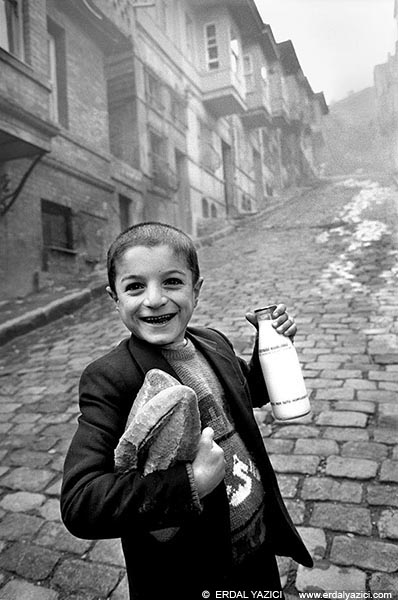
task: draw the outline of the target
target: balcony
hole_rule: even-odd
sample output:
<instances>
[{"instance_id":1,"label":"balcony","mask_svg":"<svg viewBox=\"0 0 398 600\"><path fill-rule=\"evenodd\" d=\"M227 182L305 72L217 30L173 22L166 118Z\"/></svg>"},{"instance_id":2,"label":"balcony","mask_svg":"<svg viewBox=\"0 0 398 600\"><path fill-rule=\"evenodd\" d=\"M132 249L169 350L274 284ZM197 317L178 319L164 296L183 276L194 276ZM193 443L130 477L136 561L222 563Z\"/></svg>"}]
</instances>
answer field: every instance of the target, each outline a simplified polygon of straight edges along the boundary
<instances>
[{"instance_id":1,"label":"balcony","mask_svg":"<svg viewBox=\"0 0 398 600\"><path fill-rule=\"evenodd\" d=\"M246 110L246 104L243 95L243 88L242 84L231 69L225 69L223 70L216 70L207 72L202 75L202 84L203 100L206 107L215 117L219 118L234 114L238 114Z\"/></svg>"},{"instance_id":2,"label":"balcony","mask_svg":"<svg viewBox=\"0 0 398 600\"><path fill-rule=\"evenodd\" d=\"M272 117L273 121L276 125L281 127L289 125L289 115L288 106L285 100L282 96L275 96L272 100Z\"/></svg>"},{"instance_id":3,"label":"balcony","mask_svg":"<svg viewBox=\"0 0 398 600\"><path fill-rule=\"evenodd\" d=\"M302 121L303 119L304 114L303 107L299 102L290 102L288 105L288 110L290 119L294 121Z\"/></svg>"},{"instance_id":4,"label":"balcony","mask_svg":"<svg viewBox=\"0 0 398 600\"><path fill-rule=\"evenodd\" d=\"M155 153L149 153L150 166L151 170L150 176L151 182L150 187L160 189L168 195L177 191L179 186L177 175L171 168L165 158Z\"/></svg>"},{"instance_id":5,"label":"balcony","mask_svg":"<svg viewBox=\"0 0 398 600\"><path fill-rule=\"evenodd\" d=\"M0 49L0 68L2 75L0 82L0 161L4 161L33 156L39 153L50 151L52 138L59 132L59 128L49 118L49 104L50 90L47 83L41 79L26 65Z\"/></svg>"},{"instance_id":6,"label":"balcony","mask_svg":"<svg viewBox=\"0 0 398 600\"><path fill-rule=\"evenodd\" d=\"M305 106L299 102L291 101L287 103L287 114L290 128L297 133L304 129L305 123Z\"/></svg>"},{"instance_id":7,"label":"balcony","mask_svg":"<svg viewBox=\"0 0 398 600\"><path fill-rule=\"evenodd\" d=\"M242 114L241 117L244 124L247 128L255 129L267 126L272 121L268 99L264 90L258 90L247 93L246 97L247 111Z\"/></svg>"}]
</instances>

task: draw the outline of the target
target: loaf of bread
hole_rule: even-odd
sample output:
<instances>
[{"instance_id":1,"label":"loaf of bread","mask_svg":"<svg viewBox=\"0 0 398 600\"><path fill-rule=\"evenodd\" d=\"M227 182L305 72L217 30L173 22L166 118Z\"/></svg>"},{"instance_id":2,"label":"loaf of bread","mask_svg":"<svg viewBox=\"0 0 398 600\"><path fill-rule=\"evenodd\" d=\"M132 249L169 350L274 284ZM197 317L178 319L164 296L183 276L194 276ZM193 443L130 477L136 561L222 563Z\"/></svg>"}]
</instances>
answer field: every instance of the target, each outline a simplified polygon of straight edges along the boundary
<instances>
[{"instance_id":1,"label":"loaf of bread","mask_svg":"<svg viewBox=\"0 0 398 600\"><path fill-rule=\"evenodd\" d=\"M118 472L126 472L136 468L141 474L146 475L154 471L166 469L178 461L193 461L196 455L200 434L200 418L196 393L190 388L181 384L170 375L158 369L153 369L146 374L144 382L134 402L127 422L126 429L115 451L115 467Z\"/></svg>"}]
</instances>

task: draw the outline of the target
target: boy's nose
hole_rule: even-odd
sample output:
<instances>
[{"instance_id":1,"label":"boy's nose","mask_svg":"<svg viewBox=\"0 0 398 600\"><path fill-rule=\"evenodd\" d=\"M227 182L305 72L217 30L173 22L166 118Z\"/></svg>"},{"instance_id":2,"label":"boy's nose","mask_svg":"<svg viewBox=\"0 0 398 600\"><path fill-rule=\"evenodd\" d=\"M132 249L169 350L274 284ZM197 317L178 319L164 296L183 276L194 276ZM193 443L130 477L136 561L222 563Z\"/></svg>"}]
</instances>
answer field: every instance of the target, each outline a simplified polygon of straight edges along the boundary
<instances>
[{"instance_id":1,"label":"boy's nose","mask_svg":"<svg viewBox=\"0 0 398 600\"><path fill-rule=\"evenodd\" d=\"M148 286L146 292L144 301L144 305L151 308L157 308L164 305L168 301L162 293L162 289L157 286Z\"/></svg>"}]
</instances>

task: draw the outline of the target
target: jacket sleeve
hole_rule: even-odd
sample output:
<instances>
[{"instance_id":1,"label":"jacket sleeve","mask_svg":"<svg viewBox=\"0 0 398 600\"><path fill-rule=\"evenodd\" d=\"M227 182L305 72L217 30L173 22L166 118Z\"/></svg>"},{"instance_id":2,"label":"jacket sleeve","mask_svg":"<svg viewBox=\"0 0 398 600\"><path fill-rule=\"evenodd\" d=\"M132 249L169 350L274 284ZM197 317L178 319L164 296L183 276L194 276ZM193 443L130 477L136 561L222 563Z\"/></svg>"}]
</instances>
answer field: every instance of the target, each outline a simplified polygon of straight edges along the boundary
<instances>
[{"instance_id":1,"label":"jacket sleeve","mask_svg":"<svg viewBox=\"0 0 398 600\"><path fill-rule=\"evenodd\" d=\"M249 363L240 358L238 359L241 363L243 372L244 372L248 383L253 405L255 407L260 407L270 402L265 381L263 375L259 359L258 346L258 337L256 337L255 345L254 346L252 356Z\"/></svg>"},{"instance_id":2,"label":"jacket sleeve","mask_svg":"<svg viewBox=\"0 0 398 600\"><path fill-rule=\"evenodd\" d=\"M71 533L78 537L93 539L120 537L134 530L144 532L166 527L180 526L201 511L193 497L185 463L178 463L167 470L155 472L143 477L137 471L121 474L114 473L114 450L123 432L131 404L131 386L126 383L121 369L115 370L110 364L103 363L100 369L97 362L88 367L82 375L79 392L81 413L77 429L66 457L61 495L61 512L64 523Z\"/></svg>"}]
</instances>

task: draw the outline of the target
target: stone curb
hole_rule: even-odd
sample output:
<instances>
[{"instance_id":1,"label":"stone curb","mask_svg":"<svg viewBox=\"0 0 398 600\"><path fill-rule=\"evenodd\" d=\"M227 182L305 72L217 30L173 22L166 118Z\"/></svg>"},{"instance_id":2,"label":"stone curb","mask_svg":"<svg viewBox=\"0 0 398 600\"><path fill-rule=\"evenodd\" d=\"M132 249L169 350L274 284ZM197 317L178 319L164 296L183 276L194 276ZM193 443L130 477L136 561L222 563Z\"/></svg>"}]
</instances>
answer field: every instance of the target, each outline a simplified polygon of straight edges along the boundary
<instances>
[{"instance_id":1,"label":"stone curb","mask_svg":"<svg viewBox=\"0 0 398 600\"><path fill-rule=\"evenodd\" d=\"M103 293L106 285L105 281L102 283L97 283L90 288L85 288L77 292L69 294L62 298L50 302L42 307L32 310L16 318L8 320L0 325L0 346L5 344L15 338L23 335L48 324L58 319L67 314L71 314L75 311Z\"/></svg>"}]
</instances>

